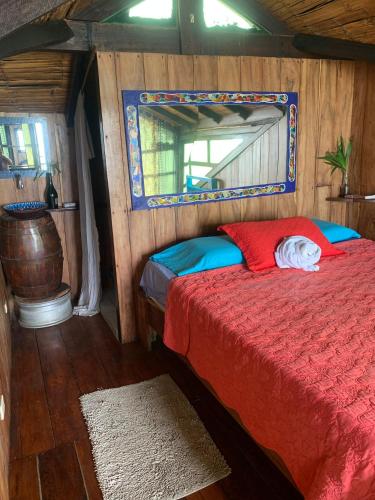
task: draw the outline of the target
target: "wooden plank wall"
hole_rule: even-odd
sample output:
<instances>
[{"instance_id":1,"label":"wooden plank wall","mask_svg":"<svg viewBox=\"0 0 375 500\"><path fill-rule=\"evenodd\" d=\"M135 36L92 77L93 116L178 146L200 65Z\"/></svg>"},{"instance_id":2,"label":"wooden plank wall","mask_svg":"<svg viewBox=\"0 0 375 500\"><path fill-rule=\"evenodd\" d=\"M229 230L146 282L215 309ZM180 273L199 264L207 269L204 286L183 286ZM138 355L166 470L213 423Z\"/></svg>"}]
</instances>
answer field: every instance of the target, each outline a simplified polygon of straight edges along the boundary
<instances>
[{"instance_id":1,"label":"wooden plank wall","mask_svg":"<svg viewBox=\"0 0 375 500\"><path fill-rule=\"evenodd\" d=\"M224 168L213 176L221 181L219 187L228 188L249 185L268 184L285 181L285 160L287 152L287 134L288 120L286 114L281 120L270 128L259 137L239 155Z\"/></svg>"},{"instance_id":2,"label":"wooden plank wall","mask_svg":"<svg viewBox=\"0 0 375 500\"><path fill-rule=\"evenodd\" d=\"M375 128L374 112L375 108L375 64L363 63L357 63L356 68L355 88L354 89L355 94L352 126L354 143L355 147L353 156L354 156L352 164L357 167L353 169L351 182L357 192L364 195L375 194L375 150L374 146ZM375 239L375 203L359 203L352 208L358 219L358 230L363 236L371 239Z\"/></svg>"},{"instance_id":3,"label":"wooden plank wall","mask_svg":"<svg viewBox=\"0 0 375 500\"><path fill-rule=\"evenodd\" d=\"M190 56L155 54L100 52L98 56L104 151L110 199L122 341L127 342L144 335L143 309L137 293L141 273L146 260L150 254L176 241L199 235L213 233L219 224L242 220L256 220L297 215L317 216L343 223L347 219L346 204L325 202L326 196L337 195L341 180L338 175L331 178L328 167L316 158L335 146L338 135L349 137L351 130L355 64L351 62L302 59L208 56ZM297 193L275 196L144 211L132 211L130 196L121 93L125 89L163 89L167 90L186 89L262 91L299 91L298 170Z\"/></svg>"},{"instance_id":4,"label":"wooden plank wall","mask_svg":"<svg viewBox=\"0 0 375 500\"><path fill-rule=\"evenodd\" d=\"M7 300L7 292L4 278L2 270L0 265L0 395L4 395L5 405L5 420L0 422L0 498L5 500L8 499L8 484L10 433L10 382L11 360L11 355L9 307Z\"/></svg>"},{"instance_id":5,"label":"wooden plank wall","mask_svg":"<svg viewBox=\"0 0 375 500\"><path fill-rule=\"evenodd\" d=\"M0 109L11 114L14 110L25 113L36 110L40 113L59 112L64 113L71 84L74 54L66 52L27 52L8 58L0 60L1 85L0 90Z\"/></svg>"},{"instance_id":6,"label":"wooden plank wall","mask_svg":"<svg viewBox=\"0 0 375 500\"><path fill-rule=\"evenodd\" d=\"M78 202L78 193L75 163L74 138L71 130L66 127L64 114L46 114L42 115L21 113L0 113L0 116L19 116L42 117L47 118L50 149L51 153L51 162L59 165L61 173L54 176L53 181L59 197L59 206L64 202L73 201ZM52 213L55 222L62 242L64 258L63 281L71 285L73 297L76 297L80 289L81 273L81 249L79 211L59 211ZM44 177L34 181L34 177L23 177L24 190L18 190L14 179L0 179L0 206L7 203L17 201L31 201L44 200L44 194L46 183Z\"/></svg>"}]
</instances>

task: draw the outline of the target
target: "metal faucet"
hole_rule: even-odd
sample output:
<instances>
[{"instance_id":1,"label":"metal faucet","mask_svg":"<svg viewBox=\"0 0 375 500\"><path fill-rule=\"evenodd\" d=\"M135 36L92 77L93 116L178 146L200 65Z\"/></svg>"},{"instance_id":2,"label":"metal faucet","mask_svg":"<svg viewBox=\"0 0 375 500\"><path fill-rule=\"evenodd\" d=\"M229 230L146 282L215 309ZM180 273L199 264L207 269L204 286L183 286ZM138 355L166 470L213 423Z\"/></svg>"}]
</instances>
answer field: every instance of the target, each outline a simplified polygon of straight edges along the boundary
<instances>
[{"instance_id":1,"label":"metal faucet","mask_svg":"<svg viewBox=\"0 0 375 500\"><path fill-rule=\"evenodd\" d=\"M18 173L16 174L15 175L16 185L17 189L22 190L24 189L24 184L22 178L22 176Z\"/></svg>"}]
</instances>

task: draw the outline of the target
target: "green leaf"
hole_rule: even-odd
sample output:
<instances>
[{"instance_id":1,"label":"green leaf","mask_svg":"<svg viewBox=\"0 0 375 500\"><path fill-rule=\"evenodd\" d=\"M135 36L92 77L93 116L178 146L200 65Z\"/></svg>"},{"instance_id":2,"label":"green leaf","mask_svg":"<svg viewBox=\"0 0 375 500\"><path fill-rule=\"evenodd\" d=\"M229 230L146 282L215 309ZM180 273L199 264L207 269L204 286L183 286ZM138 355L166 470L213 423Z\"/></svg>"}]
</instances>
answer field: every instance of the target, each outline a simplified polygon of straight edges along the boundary
<instances>
[{"instance_id":1,"label":"green leaf","mask_svg":"<svg viewBox=\"0 0 375 500\"><path fill-rule=\"evenodd\" d=\"M331 154L327 154L325 160L328 164L336 165L337 166L340 168L342 167L342 163L339 158Z\"/></svg>"},{"instance_id":2,"label":"green leaf","mask_svg":"<svg viewBox=\"0 0 375 500\"><path fill-rule=\"evenodd\" d=\"M337 166L333 167L331 170L331 174L333 174L337 169L339 170L343 170L341 167Z\"/></svg>"},{"instance_id":3,"label":"green leaf","mask_svg":"<svg viewBox=\"0 0 375 500\"><path fill-rule=\"evenodd\" d=\"M342 135L337 139L336 151L327 151L325 155L321 157L318 157L318 159L323 160L327 164L331 166L331 173L338 169L344 173L348 170L350 156L352 152L352 139L349 140L347 146L345 146L345 141Z\"/></svg>"}]
</instances>

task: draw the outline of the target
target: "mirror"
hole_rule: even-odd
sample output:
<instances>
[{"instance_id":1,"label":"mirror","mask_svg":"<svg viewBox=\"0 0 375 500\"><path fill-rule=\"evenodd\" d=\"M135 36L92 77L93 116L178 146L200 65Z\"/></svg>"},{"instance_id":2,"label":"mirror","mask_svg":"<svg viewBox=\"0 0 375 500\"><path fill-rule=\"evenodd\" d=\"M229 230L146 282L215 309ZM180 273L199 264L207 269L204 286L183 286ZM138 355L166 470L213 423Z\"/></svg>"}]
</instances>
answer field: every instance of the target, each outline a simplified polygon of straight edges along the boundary
<instances>
[{"instance_id":1,"label":"mirror","mask_svg":"<svg viewBox=\"0 0 375 500\"><path fill-rule=\"evenodd\" d=\"M293 93L279 94L177 93L170 94L159 92L124 92L124 100L129 163L134 209L149 208L263 195L295 191L295 170L297 101L297 95Z\"/></svg>"},{"instance_id":2,"label":"mirror","mask_svg":"<svg viewBox=\"0 0 375 500\"><path fill-rule=\"evenodd\" d=\"M19 118L4 118L0 117L0 174L5 172L29 170L47 170L49 159L49 152L47 132L47 125L45 119L23 117Z\"/></svg>"}]
</instances>

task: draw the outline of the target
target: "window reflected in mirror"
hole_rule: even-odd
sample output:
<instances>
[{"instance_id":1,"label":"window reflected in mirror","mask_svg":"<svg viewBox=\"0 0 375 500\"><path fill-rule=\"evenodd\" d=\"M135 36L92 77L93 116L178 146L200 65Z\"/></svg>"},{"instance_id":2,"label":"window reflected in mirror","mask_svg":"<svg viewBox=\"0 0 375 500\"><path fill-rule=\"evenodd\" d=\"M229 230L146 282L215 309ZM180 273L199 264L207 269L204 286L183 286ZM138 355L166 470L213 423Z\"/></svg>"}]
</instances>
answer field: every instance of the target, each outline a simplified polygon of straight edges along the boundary
<instances>
[{"instance_id":1,"label":"window reflected in mirror","mask_svg":"<svg viewBox=\"0 0 375 500\"><path fill-rule=\"evenodd\" d=\"M17 118L0 118L0 171L4 171L26 169L37 169L46 170L48 165L48 147L47 130L45 121L41 119Z\"/></svg>"}]
</instances>

